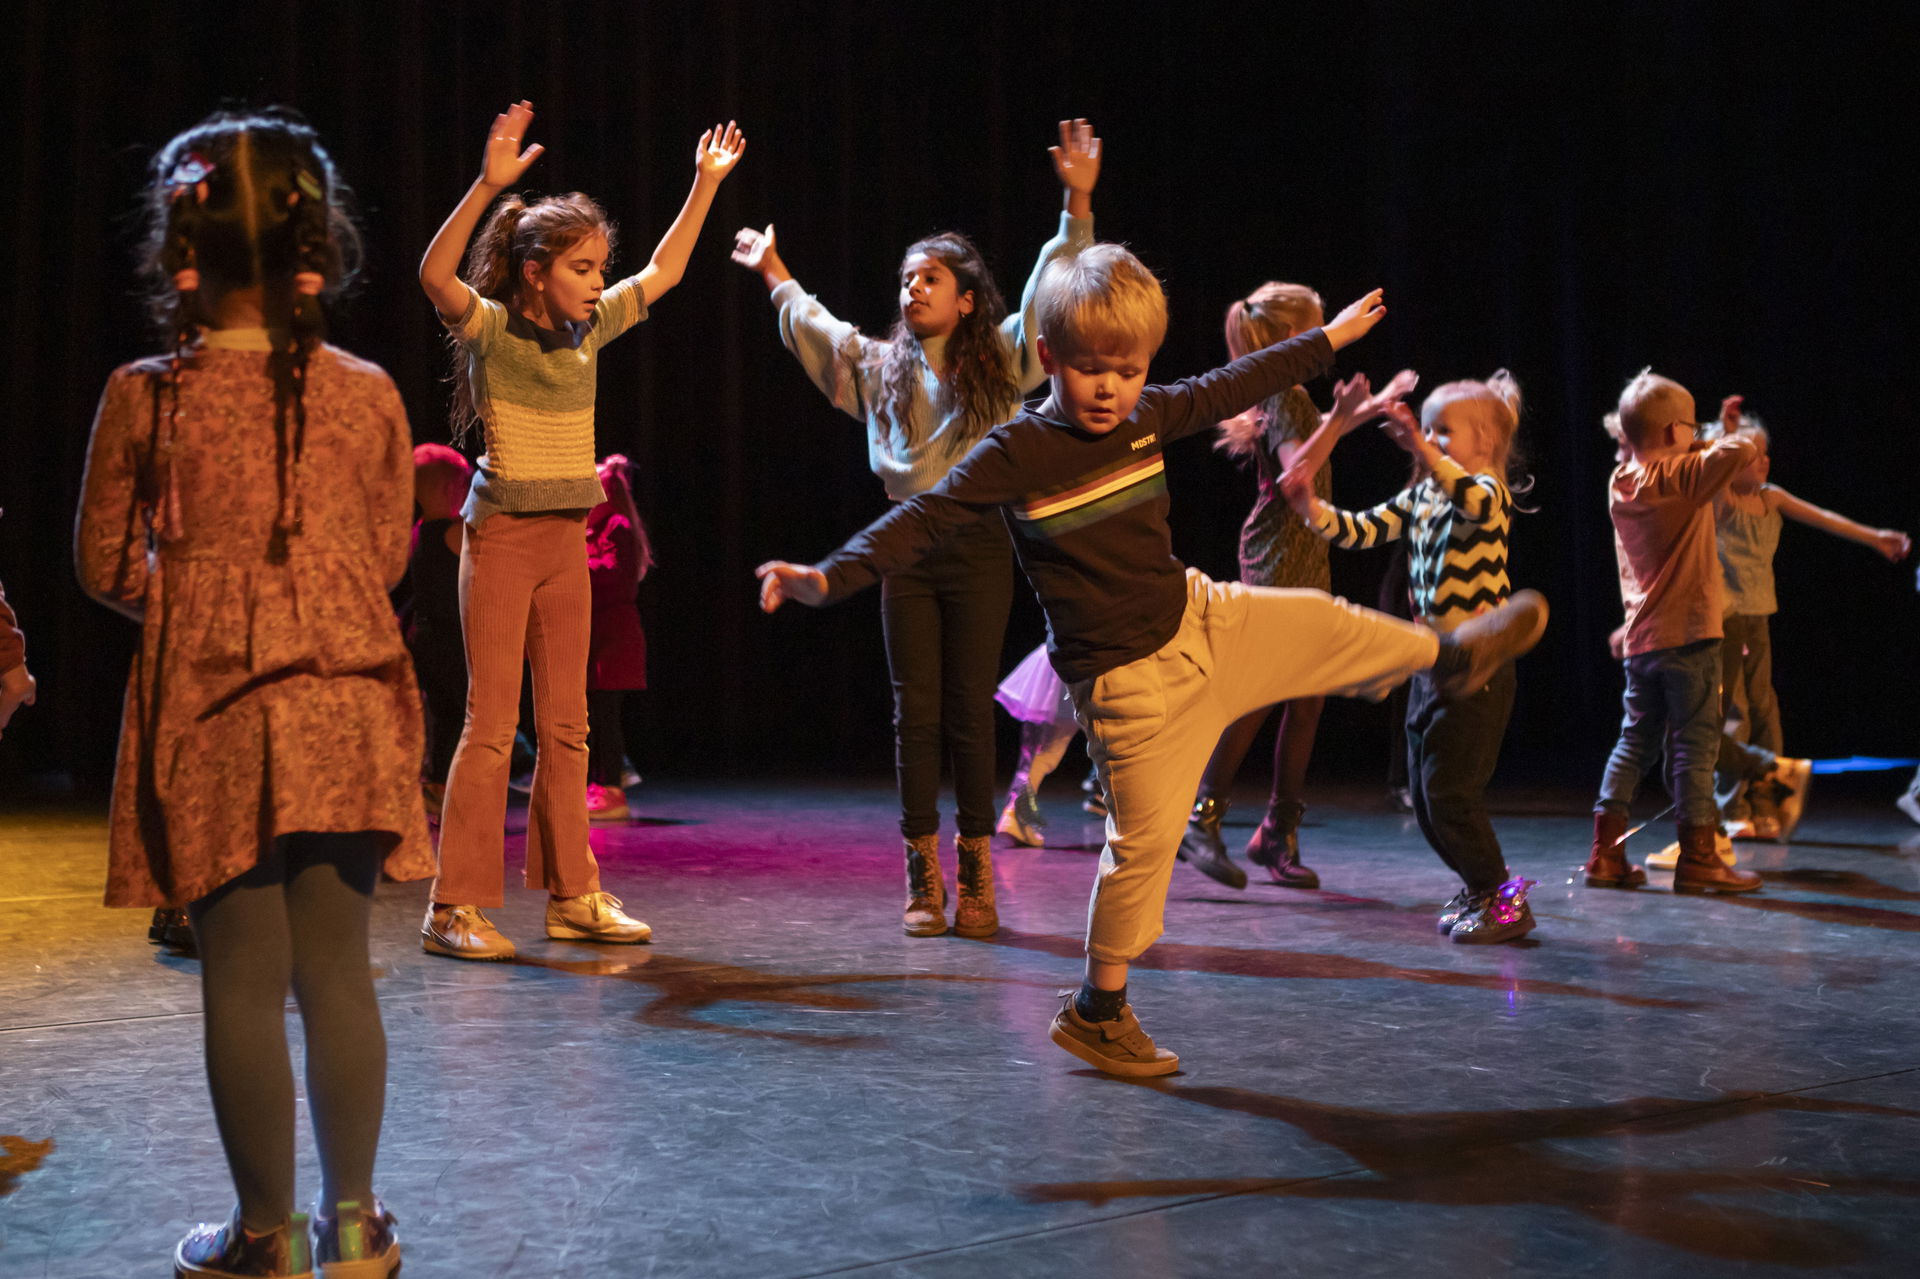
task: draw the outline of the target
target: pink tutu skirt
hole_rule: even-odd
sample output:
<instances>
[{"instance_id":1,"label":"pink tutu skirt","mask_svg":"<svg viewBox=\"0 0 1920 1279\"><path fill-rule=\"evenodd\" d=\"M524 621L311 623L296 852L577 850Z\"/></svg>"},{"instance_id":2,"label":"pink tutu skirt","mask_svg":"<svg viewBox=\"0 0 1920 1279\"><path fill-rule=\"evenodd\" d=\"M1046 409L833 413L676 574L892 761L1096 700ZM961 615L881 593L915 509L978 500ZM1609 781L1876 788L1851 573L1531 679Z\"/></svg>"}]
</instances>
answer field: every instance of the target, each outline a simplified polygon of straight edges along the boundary
<instances>
[{"instance_id":1,"label":"pink tutu skirt","mask_svg":"<svg viewBox=\"0 0 1920 1279\"><path fill-rule=\"evenodd\" d=\"M1052 666L1044 644L1031 652L998 686L995 697L1012 717L1023 722L1039 724L1071 724L1076 722L1071 698Z\"/></svg>"}]
</instances>

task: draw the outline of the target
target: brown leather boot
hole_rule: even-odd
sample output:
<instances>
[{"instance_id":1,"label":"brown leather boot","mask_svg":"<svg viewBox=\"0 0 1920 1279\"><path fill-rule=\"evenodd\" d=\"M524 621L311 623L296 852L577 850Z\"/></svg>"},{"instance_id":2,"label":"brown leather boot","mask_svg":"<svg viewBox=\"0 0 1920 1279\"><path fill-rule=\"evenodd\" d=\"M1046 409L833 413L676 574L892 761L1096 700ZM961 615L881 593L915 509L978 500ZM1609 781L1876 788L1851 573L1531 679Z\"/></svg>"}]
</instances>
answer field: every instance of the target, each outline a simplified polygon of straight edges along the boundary
<instances>
[{"instance_id":1,"label":"brown leather boot","mask_svg":"<svg viewBox=\"0 0 1920 1279\"><path fill-rule=\"evenodd\" d=\"M903 841L909 897L903 917L903 928L906 935L922 937L939 936L947 932L944 885L939 859L939 835L935 833Z\"/></svg>"},{"instance_id":2,"label":"brown leather boot","mask_svg":"<svg viewBox=\"0 0 1920 1279\"><path fill-rule=\"evenodd\" d=\"M978 938L990 936L999 929L992 866L990 837L957 837L955 843L958 897L953 919L953 931L961 937Z\"/></svg>"},{"instance_id":3,"label":"brown leather boot","mask_svg":"<svg viewBox=\"0 0 1920 1279\"><path fill-rule=\"evenodd\" d=\"M1734 869L1723 863L1716 848L1716 826L1710 823L1699 825L1680 825L1678 829L1680 849L1673 885L1674 892L1735 893L1752 891L1762 886L1762 877L1756 873Z\"/></svg>"},{"instance_id":4,"label":"brown leather boot","mask_svg":"<svg viewBox=\"0 0 1920 1279\"><path fill-rule=\"evenodd\" d=\"M1625 816L1602 810L1595 813L1593 847L1583 871L1585 885L1594 887L1633 888L1646 884L1645 870L1627 861L1622 842L1626 835L1628 823Z\"/></svg>"}]
</instances>

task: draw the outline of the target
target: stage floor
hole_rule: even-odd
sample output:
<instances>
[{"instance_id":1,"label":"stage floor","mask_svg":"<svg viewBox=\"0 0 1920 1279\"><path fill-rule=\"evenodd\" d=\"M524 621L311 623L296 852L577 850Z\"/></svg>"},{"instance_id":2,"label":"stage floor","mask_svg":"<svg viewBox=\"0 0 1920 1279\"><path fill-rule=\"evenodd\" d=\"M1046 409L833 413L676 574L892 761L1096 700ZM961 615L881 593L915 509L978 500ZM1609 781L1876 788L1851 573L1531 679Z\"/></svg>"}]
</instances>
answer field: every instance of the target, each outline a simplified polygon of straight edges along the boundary
<instances>
[{"instance_id":1,"label":"stage floor","mask_svg":"<svg viewBox=\"0 0 1920 1279\"><path fill-rule=\"evenodd\" d=\"M425 885L381 887L373 953L390 1044L390 1101L377 1183L402 1222L407 1279L490 1276L1625 1275L1888 1275L1920 1273L1920 831L1891 805L1905 778L1826 779L1794 846L1742 845L1767 888L1744 899L1675 898L1661 873L1638 893L1585 890L1570 882L1589 834L1583 794L1504 796L1497 821L1514 867L1534 879L1539 929L1525 945L1451 945L1431 924L1453 885L1412 824L1369 793L1315 802L1302 840L1326 890L1226 889L1178 867L1163 939L1134 970L1131 995L1149 1031L1183 1056L1183 1074L1138 1084L1098 1076L1046 1040L1058 992L1074 986L1100 827L1080 817L1069 777L1045 796L1060 849L996 849L1003 931L990 941L904 938L890 789L881 784L651 783L635 791L638 821L594 834L609 888L657 930L650 947L597 947L543 939L540 894L517 891L494 919L523 947L516 964L470 964L424 955L416 939ZM0 1276L161 1276L171 1244L193 1221L224 1216L231 1194L203 1088L196 966L148 947L145 914L99 907L104 817L44 807L0 824ZM1239 847L1258 814L1251 794L1228 824Z\"/></svg>"}]
</instances>

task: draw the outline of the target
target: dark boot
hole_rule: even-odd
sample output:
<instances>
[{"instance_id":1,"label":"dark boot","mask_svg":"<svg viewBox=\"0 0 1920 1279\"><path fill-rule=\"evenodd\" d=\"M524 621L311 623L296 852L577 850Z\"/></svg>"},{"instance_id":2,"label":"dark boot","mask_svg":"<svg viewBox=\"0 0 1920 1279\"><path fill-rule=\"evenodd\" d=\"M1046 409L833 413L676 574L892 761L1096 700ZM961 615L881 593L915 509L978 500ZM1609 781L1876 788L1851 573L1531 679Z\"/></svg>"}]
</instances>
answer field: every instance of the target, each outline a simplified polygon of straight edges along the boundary
<instances>
[{"instance_id":1,"label":"dark boot","mask_svg":"<svg viewBox=\"0 0 1920 1279\"><path fill-rule=\"evenodd\" d=\"M1585 885L1596 887L1633 888L1646 884L1645 870L1627 861L1622 842L1627 832L1627 817L1603 810L1595 812L1593 847L1583 871Z\"/></svg>"},{"instance_id":2,"label":"dark boot","mask_svg":"<svg viewBox=\"0 0 1920 1279\"><path fill-rule=\"evenodd\" d=\"M980 938L990 936L999 929L991 856L991 841L987 836L975 837L957 837L955 842L958 897L953 918L953 931L961 937Z\"/></svg>"},{"instance_id":3,"label":"dark boot","mask_svg":"<svg viewBox=\"0 0 1920 1279\"><path fill-rule=\"evenodd\" d=\"M197 958L197 945L185 911L178 908L161 907L155 910L151 919L148 936L149 942L161 946L181 957Z\"/></svg>"},{"instance_id":4,"label":"dark boot","mask_svg":"<svg viewBox=\"0 0 1920 1279\"><path fill-rule=\"evenodd\" d=\"M1228 800L1202 797L1195 805L1177 854L1179 859L1187 862L1205 875L1230 888L1243 889L1246 884L1246 873L1230 859L1220 833L1220 826L1228 807Z\"/></svg>"},{"instance_id":5,"label":"dark boot","mask_svg":"<svg viewBox=\"0 0 1920 1279\"><path fill-rule=\"evenodd\" d=\"M1306 889L1317 889L1320 885L1318 874L1300 862L1297 831L1304 814L1304 804L1293 800L1274 801L1246 847L1245 856L1249 861L1266 869L1271 881L1277 885Z\"/></svg>"},{"instance_id":6,"label":"dark boot","mask_svg":"<svg viewBox=\"0 0 1920 1279\"><path fill-rule=\"evenodd\" d=\"M930 937L946 934L944 885L939 860L939 837L937 833L903 840L909 898L903 917L903 929L908 936Z\"/></svg>"},{"instance_id":7,"label":"dark boot","mask_svg":"<svg viewBox=\"0 0 1920 1279\"><path fill-rule=\"evenodd\" d=\"M1739 893L1761 888L1763 880L1759 874L1730 867L1723 862L1716 847L1716 823L1700 825L1681 824L1678 828L1680 852L1674 875L1674 892L1719 893Z\"/></svg>"}]
</instances>

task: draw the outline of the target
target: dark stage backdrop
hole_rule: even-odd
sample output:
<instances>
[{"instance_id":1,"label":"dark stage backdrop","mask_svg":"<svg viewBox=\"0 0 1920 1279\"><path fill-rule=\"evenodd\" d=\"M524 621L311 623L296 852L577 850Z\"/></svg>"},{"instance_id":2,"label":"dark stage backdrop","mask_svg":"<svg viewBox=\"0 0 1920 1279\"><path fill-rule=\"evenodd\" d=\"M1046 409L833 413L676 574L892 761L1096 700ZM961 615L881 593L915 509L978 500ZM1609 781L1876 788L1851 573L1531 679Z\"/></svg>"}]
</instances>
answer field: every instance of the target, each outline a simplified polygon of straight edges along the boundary
<instances>
[{"instance_id":1,"label":"dark stage backdrop","mask_svg":"<svg viewBox=\"0 0 1920 1279\"><path fill-rule=\"evenodd\" d=\"M944 226L972 232L1015 293L1059 205L1045 150L1060 116L1089 115L1107 142L1097 231L1130 244L1167 282L1173 325L1153 372L1168 380L1220 363L1222 310L1268 277L1311 282L1336 306L1376 283L1387 287L1390 318L1342 364L1382 377L1409 363L1434 383L1511 367L1529 394L1525 431L1541 510L1514 527L1514 578L1550 595L1554 626L1523 672L1510 775L1592 781L1611 739L1619 682L1603 640L1620 616L1602 490L1611 454L1598 422L1625 378L1649 362L1695 389L1703 414L1735 390L1775 428L1776 479L1799 494L1877 525L1918 527L1909 356L1911 212L1903 202L1910 40L1817 11L1655 4L1153 6L632 3L105 5L25 0L9 28L6 409L0 428L0 575L26 626L43 696L0 744L0 774L63 772L96 786L109 770L132 627L78 595L66 549L92 408L108 369L153 347L131 293L129 212L149 149L222 102L298 104L317 124L361 198L372 250L368 283L335 325L336 339L393 372L421 440L445 439L444 356L413 265L475 170L484 125L511 98L532 98L546 151L527 189L591 191L623 224L620 266L637 269L685 194L698 131L737 116L752 141L742 169L723 189L685 282L603 360L599 443L631 454L661 559L650 611L654 682L642 768L881 770L889 757L889 702L873 595L825 613L757 614L750 569L766 557L816 558L885 508L857 424L831 410L779 344L761 283L726 261L732 230L773 220L795 273L840 313L876 330L890 322L897 255L911 239ZM1912 571L1807 530L1789 529L1781 555L1778 681L1794 751L1905 753L1920 745L1912 659L1919 616ZM1170 453L1177 550L1193 564L1226 576L1252 482L1196 440ZM1323 729L1322 772L1372 777L1385 758L1383 711L1341 705ZM1337 496L1349 505L1387 497L1405 471L1399 454L1371 431L1336 456ZM1378 558L1336 558L1339 590L1372 601ZM1009 663L1040 637L1037 609L1023 600L1008 638Z\"/></svg>"}]
</instances>

